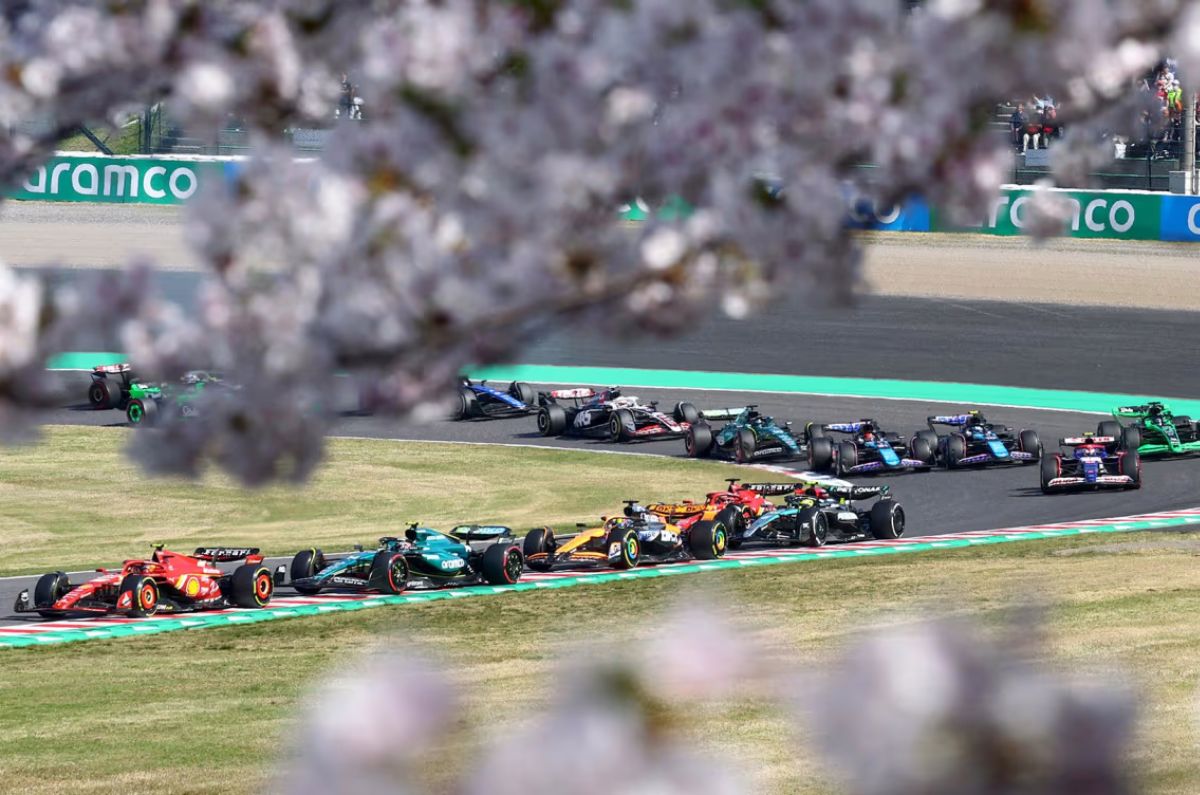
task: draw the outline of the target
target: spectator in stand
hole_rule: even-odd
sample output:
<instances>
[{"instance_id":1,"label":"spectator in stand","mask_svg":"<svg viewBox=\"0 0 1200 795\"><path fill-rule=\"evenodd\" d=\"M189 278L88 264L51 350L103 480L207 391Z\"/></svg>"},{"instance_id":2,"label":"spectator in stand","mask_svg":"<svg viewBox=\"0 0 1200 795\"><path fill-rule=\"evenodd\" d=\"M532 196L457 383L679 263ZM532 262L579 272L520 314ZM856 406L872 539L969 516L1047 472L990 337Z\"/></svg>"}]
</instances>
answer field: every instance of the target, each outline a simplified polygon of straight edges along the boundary
<instances>
[{"instance_id":1,"label":"spectator in stand","mask_svg":"<svg viewBox=\"0 0 1200 795\"><path fill-rule=\"evenodd\" d=\"M1022 138L1028 122L1024 103L1018 103L1010 118L1010 127L1014 149L1022 149Z\"/></svg>"},{"instance_id":2,"label":"spectator in stand","mask_svg":"<svg viewBox=\"0 0 1200 795\"><path fill-rule=\"evenodd\" d=\"M347 74L343 73L341 77L341 85L337 117L348 119L353 118L355 89Z\"/></svg>"},{"instance_id":3,"label":"spectator in stand","mask_svg":"<svg viewBox=\"0 0 1200 795\"><path fill-rule=\"evenodd\" d=\"M1022 142L1022 153L1027 152L1031 142L1034 149L1039 148L1039 142L1041 138L1043 130L1043 121L1041 112L1038 112L1031 115L1027 120L1024 130Z\"/></svg>"},{"instance_id":4,"label":"spectator in stand","mask_svg":"<svg viewBox=\"0 0 1200 795\"><path fill-rule=\"evenodd\" d=\"M1042 148L1048 148L1049 142L1052 138L1056 139L1061 137L1062 131L1057 116L1058 108L1053 104L1048 104L1044 106L1042 113L1042 129L1041 142Z\"/></svg>"}]
</instances>

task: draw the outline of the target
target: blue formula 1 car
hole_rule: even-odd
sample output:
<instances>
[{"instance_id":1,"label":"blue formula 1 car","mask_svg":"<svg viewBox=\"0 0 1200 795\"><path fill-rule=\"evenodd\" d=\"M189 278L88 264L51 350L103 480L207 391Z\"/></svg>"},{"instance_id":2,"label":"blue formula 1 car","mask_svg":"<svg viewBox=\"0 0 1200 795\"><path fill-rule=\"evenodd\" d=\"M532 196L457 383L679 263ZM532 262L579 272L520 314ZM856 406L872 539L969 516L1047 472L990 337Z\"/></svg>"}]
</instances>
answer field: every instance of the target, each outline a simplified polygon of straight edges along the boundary
<instances>
[{"instance_id":1,"label":"blue formula 1 car","mask_svg":"<svg viewBox=\"0 0 1200 795\"><path fill-rule=\"evenodd\" d=\"M474 381L468 378L463 378L458 389L457 400L452 409L452 419L461 420L506 418L525 416L537 412L542 402L541 397L528 383L516 381L509 383L503 390L488 384L486 380Z\"/></svg>"},{"instance_id":2,"label":"blue formula 1 car","mask_svg":"<svg viewBox=\"0 0 1200 795\"><path fill-rule=\"evenodd\" d=\"M411 588L424 589L484 584L502 585L515 583L520 579L524 564L523 556L509 527L472 525L456 527L448 534L414 524L409 525L403 538L384 536L377 550L364 550L360 547L347 555L327 558L321 550L315 548L304 550L294 556L288 569L290 584L298 593L309 595L330 589L396 594ZM275 584L284 585L284 567L280 566L275 573Z\"/></svg>"},{"instance_id":3,"label":"blue formula 1 car","mask_svg":"<svg viewBox=\"0 0 1200 795\"><path fill-rule=\"evenodd\" d=\"M740 464L767 458L796 458L804 454L804 448L792 431L790 422L779 423L773 418L760 413L754 404L743 408L700 411L700 418L687 429L684 437L687 454L692 457L704 457L719 455L730 457ZM714 433L707 421L722 419L730 421Z\"/></svg>"},{"instance_id":4,"label":"blue formula 1 car","mask_svg":"<svg viewBox=\"0 0 1200 795\"><path fill-rule=\"evenodd\" d=\"M963 414L933 416L927 417L928 429L918 431L914 438L924 439L934 448L938 462L948 468L988 465L994 463L1011 463L1032 464L1041 459L1042 445L1036 430L1023 429L1016 434L1010 427L990 422L976 409ZM952 432L939 434L934 426L952 427Z\"/></svg>"},{"instance_id":5,"label":"blue formula 1 car","mask_svg":"<svg viewBox=\"0 0 1200 795\"><path fill-rule=\"evenodd\" d=\"M808 465L813 472L832 471L839 477L853 474L908 470L930 471L935 462L935 452L927 439L918 437L905 441L897 434L883 431L874 419L864 419L856 422L821 425L811 423L804 428L807 439ZM833 439L826 434L830 432L847 435L845 439L835 444Z\"/></svg>"},{"instance_id":6,"label":"blue formula 1 car","mask_svg":"<svg viewBox=\"0 0 1200 795\"><path fill-rule=\"evenodd\" d=\"M1044 456L1041 460L1040 471L1040 485L1042 492L1046 494L1063 491L1115 488L1126 489L1138 489L1141 485L1141 462L1137 450L1113 450L1118 440L1114 437L1087 433L1082 436L1060 439L1059 444L1066 451Z\"/></svg>"}]
</instances>

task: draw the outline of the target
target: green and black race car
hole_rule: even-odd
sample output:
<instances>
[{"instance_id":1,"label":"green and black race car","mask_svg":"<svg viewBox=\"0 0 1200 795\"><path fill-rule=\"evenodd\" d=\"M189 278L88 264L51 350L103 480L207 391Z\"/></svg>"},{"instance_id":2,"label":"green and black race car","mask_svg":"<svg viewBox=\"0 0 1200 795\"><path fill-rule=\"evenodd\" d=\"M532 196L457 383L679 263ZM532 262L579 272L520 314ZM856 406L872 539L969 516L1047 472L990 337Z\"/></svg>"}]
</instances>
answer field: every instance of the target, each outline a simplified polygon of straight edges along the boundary
<instances>
[{"instance_id":1,"label":"green and black race car","mask_svg":"<svg viewBox=\"0 0 1200 795\"><path fill-rule=\"evenodd\" d=\"M1194 423L1190 417L1174 415L1169 406L1159 401L1153 401L1142 405L1119 407L1112 411L1115 420L1102 421L1098 426L1097 432L1099 436L1112 438L1116 440L1113 444L1114 449L1136 450L1141 457L1148 457L1200 453L1200 423ZM1119 420L1128 418L1135 421L1123 426Z\"/></svg>"},{"instance_id":2,"label":"green and black race car","mask_svg":"<svg viewBox=\"0 0 1200 795\"><path fill-rule=\"evenodd\" d=\"M197 409L194 403L204 390L229 386L223 380L203 371L190 371L182 377L179 385L165 384L153 384L137 381L129 384L126 408L126 418L131 426L146 426L155 424L164 411L172 411L178 417L185 418L195 415Z\"/></svg>"}]
</instances>

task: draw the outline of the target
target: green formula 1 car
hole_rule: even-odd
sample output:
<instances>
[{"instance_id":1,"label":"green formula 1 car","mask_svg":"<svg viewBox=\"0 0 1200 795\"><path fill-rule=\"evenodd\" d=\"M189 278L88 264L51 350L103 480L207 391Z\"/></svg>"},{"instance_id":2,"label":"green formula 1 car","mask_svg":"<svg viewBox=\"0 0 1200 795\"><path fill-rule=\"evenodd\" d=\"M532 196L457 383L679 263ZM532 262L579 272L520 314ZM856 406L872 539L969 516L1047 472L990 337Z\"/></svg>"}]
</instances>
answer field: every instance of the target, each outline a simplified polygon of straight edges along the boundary
<instances>
[{"instance_id":1,"label":"green formula 1 car","mask_svg":"<svg viewBox=\"0 0 1200 795\"><path fill-rule=\"evenodd\" d=\"M1114 449L1136 450L1141 457L1152 456L1183 455L1200 452L1200 424L1193 422L1190 417L1174 415L1170 407L1161 402L1155 401L1142 405L1119 407L1112 412L1116 420L1102 421L1098 426L1098 435L1115 438ZM1127 418L1135 421L1123 426L1118 420Z\"/></svg>"},{"instance_id":2,"label":"green formula 1 car","mask_svg":"<svg viewBox=\"0 0 1200 795\"><path fill-rule=\"evenodd\" d=\"M126 409L126 418L130 425L141 427L154 425L165 411L172 411L177 417L186 418L195 415L197 410L195 402L205 389L219 388L228 386L221 379L201 371L191 371L184 375L178 385L134 382L129 385Z\"/></svg>"}]
</instances>

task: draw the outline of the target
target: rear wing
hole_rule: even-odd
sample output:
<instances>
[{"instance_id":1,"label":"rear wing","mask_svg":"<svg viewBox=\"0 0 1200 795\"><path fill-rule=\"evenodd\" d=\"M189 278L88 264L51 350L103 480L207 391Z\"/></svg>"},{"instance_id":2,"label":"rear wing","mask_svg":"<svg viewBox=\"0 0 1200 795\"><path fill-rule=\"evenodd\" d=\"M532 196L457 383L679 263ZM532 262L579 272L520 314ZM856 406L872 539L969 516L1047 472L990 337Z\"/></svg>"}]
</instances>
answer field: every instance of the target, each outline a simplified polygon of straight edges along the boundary
<instances>
[{"instance_id":1,"label":"rear wing","mask_svg":"<svg viewBox=\"0 0 1200 795\"><path fill-rule=\"evenodd\" d=\"M707 420L731 420L735 419L743 413L747 407L740 407L736 408L728 408L706 409L699 411L700 417Z\"/></svg>"},{"instance_id":2,"label":"rear wing","mask_svg":"<svg viewBox=\"0 0 1200 795\"><path fill-rule=\"evenodd\" d=\"M821 426L823 430L841 433L858 433L864 427L864 423L860 421L859 422L841 423L832 423Z\"/></svg>"},{"instance_id":3,"label":"rear wing","mask_svg":"<svg viewBox=\"0 0 1200 795\"><path fill-rule=\"evenodd\" d=\"M935 425L943 425L959 427L965 426L973 416L968 414L961 414L959 415L939 415L927 417L927 424L931 427Z\"/></svg>"},{"instance_id":4,"label":"rear wing","mask_svg":"<svg viewBox=\"0 0 1200 795\"><path fill-rule=\"evenodd\" d=\"M132 366L128 363L119 363L121 364L99 365L93 367L93 372L98 373L110 374L127 373L132 372Z\"/></svg>"},{"instance_id":5,"label":"rear wing","mask_svg":"<svg viewBox=\"0 0 1200 795\"><path fill-rule=\"evenodd\" d=\"M260 548L255 548L200 547L195 550L193 557L203 560L207 560L215 563L236 561L253 557L260 555Z\"/></svg>"},{"instance_id":6,"label":"rear wing","mask_svg":"<svg viewBox=\"0 0 1200 795\"><path fill-rule=\"evenodd\" d=\"M774 496L794 493L799 489L806 487L813 483L809 481L794 481L789 483L743 483L734 488L752 491L767 496Z\"/></svg>"},{"instance_id":7,"label":"rear wing","mask_svg":"<svg viewBox=\"0 0 1200 795\"><path fill-rule=\"evenodd\" d=\"M1111 436L1079 436L1077 437L1068 437L1059 439L1059 444L1063 446L1075 446L1087 444L1111 444L1117 442L1116 438Z\"/></svg>"},{"instance_id":8,"label":"rear wing","mask_svg":"<svg viewBox=\"0 0 1200 795\"><path fill-rule=\"evenodd\" d=\"M592 388L575 388L573 389L568 389L552 390L544 394L554 399L561 399L578 400L591 398L595 397L597 393Z\"/></svg>"},{"instance_id":9,"label":"rear wing","mask_svg":"<svg viewBox=\"0 0 1200 795\"><path fill-rule=\"evenodd\" d=\"M1157 409L1164 413L1171 413L1168 406L1158 401L1152 401L1146 404L1130 406L1123 406L1115 408L1111 413L1115 417L1139 418L1150 413L1152 409Z\"/></svg>"},{"instance_id":10,"label":"rear wing","mask_svg":"<svg viewBox=\"0 0 1200 795\"><path fill-rule=\"evenodd\" d=\"M460 525L451 530L450 535L465 541L473 541L496 540L502 538L511 538L513 534L512 529L506 526L494 525Z\"/></svg>"}]
</instances>

